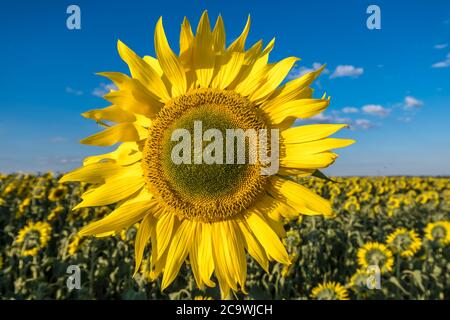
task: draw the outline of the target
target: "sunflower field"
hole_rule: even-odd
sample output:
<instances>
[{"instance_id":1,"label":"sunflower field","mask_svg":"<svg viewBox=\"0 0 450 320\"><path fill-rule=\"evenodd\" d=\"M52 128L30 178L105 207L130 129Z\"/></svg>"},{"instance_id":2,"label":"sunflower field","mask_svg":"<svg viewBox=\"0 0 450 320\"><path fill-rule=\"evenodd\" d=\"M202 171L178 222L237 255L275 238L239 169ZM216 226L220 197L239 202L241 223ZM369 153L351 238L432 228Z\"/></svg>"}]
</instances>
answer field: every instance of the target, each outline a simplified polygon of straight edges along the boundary
<instances>
[{"instance_id":1,"label":"sunflower field","mask_svg":"<svg viewBox=\"0 0 450 320\"><path fill-rule=\"evenodd\" d=\"M288 267L273 262L266 272L250 258L246 285L247 295L239 295L234 298L243 299L450 299L450 252L449 179L426 177L357 177L351 178L336 178L331 181L314 178L303 178L300 182L332 202L335 215L331 217L306 216L286 224L284 241L292 262ZM71 210L79 201L87 186L83 184L60 184L58 176L49 173L40 175L18 174L0 175L0 298L6 299L216 299L220 297L218 286L201 291L197 288L189 265L182 268L174 283L161 293L160 278L152 279L149 269L149 252L145 251L144 262L134 277L134 241L136 225L111 237L78 237L77 232L90 221L98 219L112 212L109 206ZM81 288L70 289L67 283L69 266L77 266L80 271ZM375 275L372 266L378 267Z\"/></svg>"}]
</instances>

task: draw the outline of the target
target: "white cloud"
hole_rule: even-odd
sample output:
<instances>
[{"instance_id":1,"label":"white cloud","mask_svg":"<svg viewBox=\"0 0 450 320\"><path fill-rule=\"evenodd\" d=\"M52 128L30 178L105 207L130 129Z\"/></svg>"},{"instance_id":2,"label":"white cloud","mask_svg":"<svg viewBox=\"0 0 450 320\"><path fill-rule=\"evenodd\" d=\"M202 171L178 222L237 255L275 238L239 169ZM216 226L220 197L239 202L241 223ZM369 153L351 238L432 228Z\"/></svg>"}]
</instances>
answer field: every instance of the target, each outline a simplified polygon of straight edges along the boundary
<instances>
[{"instance_id":1,"label":"white cloud","mask_svg":"<svg viewBox=\"0 0 450 320\"><path fill-rule=\"evenodd\" d=\"M75 89L71 87L66 87L65 90L67 93L76 95L78 96L83 95L83 91Z\"/></svg>"},{"instance_id":2,"label":"white cloud","mask_svg":"<svg viewBox=\"0 0 450 320\"><path fill-rule=\"evenodd\" d=\"M443 49L447 47L448 47L448 43L444 43L440 44L437 44L433 47L436 49Z\"/></svg>"},{"instance_id":3,"label":"white cloud","mask_svg":"<svg viewBox=\"0 0 450 320\"><path fill-rule=\"evenodd\" d=\"M351 126L351 128L355 129L366 130L371 128L375 126L373 124L370 120L364 119L358 119L354 121L354 122Z\"/></svg>"},{"instance_id":4,"label":"white cloud","mask_svg":"<svg viewBox=\"0 0 450 320\"><path fill-rule=\"evenodd\" d=\"M359 109L354 107L344 107L342 110L342 112L346 114L357 113L359 112Z\"/></svg>"},{"instance_id":5,"label":"white cloud","mask_svg":"<svg viewBox=\"0 0 450 320\"><path fill-rule=\"evenodd\" d=\"M434 68L443 68L450 67L450 53L448 53L445 60L435 63L430 67Z\"/></svg>"},{"instance_id":6,"label":"white cloud","mask_svg":"<svg viewBox=\"0 0 450 320\"><path fill-rule=\"evenodd\" d=\"M104 95L108 93L112 90L118 90L118 89L115 85L111 83L111 84L100 83L100 86L96 88L92 91L92 95L99 97L103 97Z\"/></svg>"},{"instance_id":7,"label":"white cloud","mask_svg":"<svg viewBox=\"0 0 450 320\"><path fill-rule=\"evenodd\" d=\"M363 68L358 68L352 65L338 65L332 74L331 73L330 79L334 78L343 77L351 77L355 78L358 77L363 74L364 70Z\"/></svg>"},{"instance_id":8,"label":"white cloud","mask_svg":"<svg viewBox=\"0 0 450 320\"><path fill-rule=\"evenodd\" d=\"M312 65L312 67L306 67L302 66L300 67L296 67L292 68L287 77L288 80L290 80L298 78L310 72L316 71L316 70L320 68L323 64L316 62L315 61ZM324 69L322 73L326 74L330 73L328 69Z\"/></svg>"},{"instance_id":9,"label":"white cloud","mask_svg":"<svg viewBox=\"0 0 450 320\"><path fill-rule=\"evenodd\" d=\"M422 105L423 107L423 101L417 99L417 98L410 96L406 96L404 100L404 107L405 109L410 110L416 108L420 108Z\"/></svg>"},{"instance_id":10,"label":"white cloud","mask_svg":"<svg viewBox=\"0 0 450 320\"><path fill-rule=\"evenodd\" d=\"M363 112L370 115L374 115L382 117L389 115L390 111L391 110L387 109L380 105L370 104L363 106L362 109Z\"/></svg>"}]
</instances>

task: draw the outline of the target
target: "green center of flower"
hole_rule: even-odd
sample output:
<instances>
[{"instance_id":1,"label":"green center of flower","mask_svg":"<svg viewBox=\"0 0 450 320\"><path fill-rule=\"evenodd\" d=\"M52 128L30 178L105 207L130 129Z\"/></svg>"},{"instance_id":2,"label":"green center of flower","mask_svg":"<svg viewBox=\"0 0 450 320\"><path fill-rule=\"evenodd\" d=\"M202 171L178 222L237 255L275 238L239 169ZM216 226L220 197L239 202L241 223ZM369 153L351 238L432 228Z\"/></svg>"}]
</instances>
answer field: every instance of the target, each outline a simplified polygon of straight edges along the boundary
<instances>
[{"instance_id":1,"label":"green center of flower","mask_svg":"<svg viewBox=\"0 0 450 320\"><path fill-rule=\"evenodd\" d=\"M258 149L253 149L251 139L247 137L247 132L256 132L261 129L268 129L258 110L252 103L238 94L231 91L211 89L196 89L172 100L161 110L151 125L149 136L145 144L142 165L149 191L167 207L181 217L206 222L225 220L236 216L249 207L262 192L267 181L267 176L261 175L261 167L254 157Z\"/></svg>"}]
</instances>

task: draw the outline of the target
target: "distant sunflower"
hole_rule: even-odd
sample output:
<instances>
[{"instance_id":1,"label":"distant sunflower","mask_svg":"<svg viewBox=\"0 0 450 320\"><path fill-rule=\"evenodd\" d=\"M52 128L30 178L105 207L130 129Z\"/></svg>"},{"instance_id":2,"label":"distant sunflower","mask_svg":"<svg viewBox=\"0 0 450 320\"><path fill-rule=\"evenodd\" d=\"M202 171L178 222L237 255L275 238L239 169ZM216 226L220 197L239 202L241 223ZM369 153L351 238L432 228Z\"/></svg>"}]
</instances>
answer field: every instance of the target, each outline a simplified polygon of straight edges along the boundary
<instances>
[{"instance_id":1,"label":"distant sunflower","mask_svg":"<svg viewBox=\"0 0 450 320\"><path fill-rule=\"evenodd\" d=\"M313 289L311 295L312 299L323 300L349 300L348 293L345 287L340 284L336 282L324 282L326 283L320 284Z\"/></svg>"},{"instance_id":2,"label":"distant sunflower","mask_svg":"<svg viewBox=\"0 0 450 320\"><path fill-rule=\"evenodd\" d=\"M357 253L359 266L366 270L370 266L375 265L379 267L381 272L383 273L392 271L394 262L393 254L385 245L377 242L369 242L360 247Z\"/></svg>"},{"instance_id":3,"label":"distant sunflower","mask_svg":"<svg viewBox=\"0 0 450 320\"><path fill-rule=\"evenodd\" d=\"M51 226L46 222L37 222L35 223L31 222L26 226L20 230L15 242L21 247L21 254L24 256L33 256L37 254L41 249L45 247L50 239L51 235Z\"/></svg>"},{"instance_id":4,"label":"distant sunflower","mask_svg":"<svg viewBox=\"0 0 450 320\"><path fill-rule=\"evenodd\" d=\"M267 63L274 44L273 39L264 49L261 40L246 50L245 45L250 25L250 18L239 37L226 48L224 22L220 17L211 31L208 13L203 12L195 36L188 21L184 19L181 27L179 56L173 52L166 38L161 19L157 22L154 40L156 57L146 56L142 58L120 41L117 46L120 56L129 66L131 77L117 72L100 73L113 81L117 88L104 96L112 105L106 108L85 112L83 116L94 120L107 129L83 140L82 143L99 146L121 145L111 153L85 158L83 167L64 176L61 181L79 181L93 184L91 188L81 196L83 201L75 208L116 204L115 210L105 218L89 225L80 231L81 236L122 231L137 222L141 222L135 239L136 271L140 266L146 244L151 243L151 279L163 273L161 286L163 291L174 280L184 262L189 259L197 285L201 288L215 285L211 278L214 271L223 297L228 296L230 289L244 291L247 269L246 251L266 270L271 259L287 265L291 262L280 238L285 236L282 217L297 218L299 214L331 216L332 210L328 202L303 186L286 177L300 174L306 176L333 163L338 156L329 150L347 146L355 141L326 137L347 126L340 124L307 125L290 128L298 118L308 118L323 112L329 104L329 98L312 98L311 84L325 67L281 85L298 58L290 57L275 63ZM176 142L172 141L174 130L181 129L191 133L195 130L196 121L201 121L204 130L214 129L223 134L229 129L260 130L279 129L279 151L280 169L277 175L260 175L265 164L246 161L240 164L175 164L170 158ZM196 145L191 145L196 161Z\"/></svg>"},{"instance_id":5,"label":"distant sunflower","mask_svg":"<svg viewBox=\"0 0 450 320\"><path fill-rule=\"evenodd\" d=\"M47 199L53 202L59 201L63 199L67 193L68 190L66 186L58 186L52 189L51 190Z\"/></svg>"},{"instance_id":6,"label":"distant sunflower","mask_svg":"<svg viewBox=\"0 0 450 320\"><path fill-rule=\"evenodd\" d=\"M350 279L349 284L349 285L351 288L360 287L367 287L367 281L369 276L370 276L366 270L364 269L358 269L352 276Z\"/></svg>"},{"instance_id":7,"label":"distant sunflower","mask_svg":"<svg viewBox=\"0 0 450 320\"><path fill-rule=\"evenodd\" d=\"M391 248L393 252L397 252L403 257L411 257L420 249L421 245L421 239L414 230L408 230L404 228L399 228L387 236L386 243Z\"/></svg>"},{"instance_id":8,"label":"distant sunflower","mask_svg":"<svg viewBox=\"0 0 450 320\"><path fill-rule=\"evenodd\" d=\"M430 240L433 241L437 242L444 246L450 244L450 222L448 221L435 221L437 222L432 222L427 224L424 231L425 231L425 237Z\"/></svg>"}]
</instances>

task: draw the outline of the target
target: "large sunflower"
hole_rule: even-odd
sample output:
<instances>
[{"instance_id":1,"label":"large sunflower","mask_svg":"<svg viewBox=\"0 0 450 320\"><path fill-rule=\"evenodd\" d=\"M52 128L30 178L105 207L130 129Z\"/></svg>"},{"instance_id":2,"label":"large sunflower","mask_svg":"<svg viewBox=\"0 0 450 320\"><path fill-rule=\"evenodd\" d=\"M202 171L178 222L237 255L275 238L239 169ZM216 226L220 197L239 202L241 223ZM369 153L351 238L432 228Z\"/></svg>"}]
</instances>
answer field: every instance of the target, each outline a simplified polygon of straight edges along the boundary
<instances>
[{"instance_id":1,"label":"large sunflower","mask_svg":"<svg viewBox=\"0 0 450 320\"><path fill-rule=\"evenodd\" d=\"M324 67L281 85L298 58L292 57L273 63L267 62L274 45L274 39L264 49L261 40L246 50L245 43L249 31L250 19L239 37L226 48L224 23L220 15L211 31L208 14L204 11L194 36L188 20L184 19L181 27L179 56L175 54L167 42L161 18L156 24L154 41L156 57L146 56L142 58L120 41L118 45L119 54L129 67L131 76L114 72L100 73L113 81L117 88L104 96L112 106L87 112L82 115L96 121L107 129L82 140L82 143L98 146L109 146L120 143L117 149L110 153L86 158L82 167L64 176L61 181L78 181L90 183L92 187L82 195L82 201L75 208L116 204L115 210L108 216L87 226L80 231L80 235L109 235L140 222L135 241L136 270L138 270L147 244L151 244L151 277L155 278L163 272L162 285L163 290L174 280L183 263L188 259L198 286L214 286L213 273L218 280L223 298L228 295L231 289L245 291L247 251L266 271L271 260L286 264L291 263L280 238L285 236L282 217L297 218L299 214L316 215L331 215L332 211L328 202L301 185L291 180L288 176L311 175L318 169L328 167L338 156L328 150L349 145L354 141L327 137L345 126L340 124L307 125L290 128L296 119L310 117L320 113L329 105L329 98L312 98L311 84ZM229 129L279 130L279 169L276 175L260 174L267 164L250 162L250 150L242 164L196 163L198 145L192 141L194 164L175 163L171 155L177 145L173 138L177 128L193 133L200 122L203 130L214 129L223 134ZM266 148L274 154L275 149Z\"/></svg>"}]
</instances>

